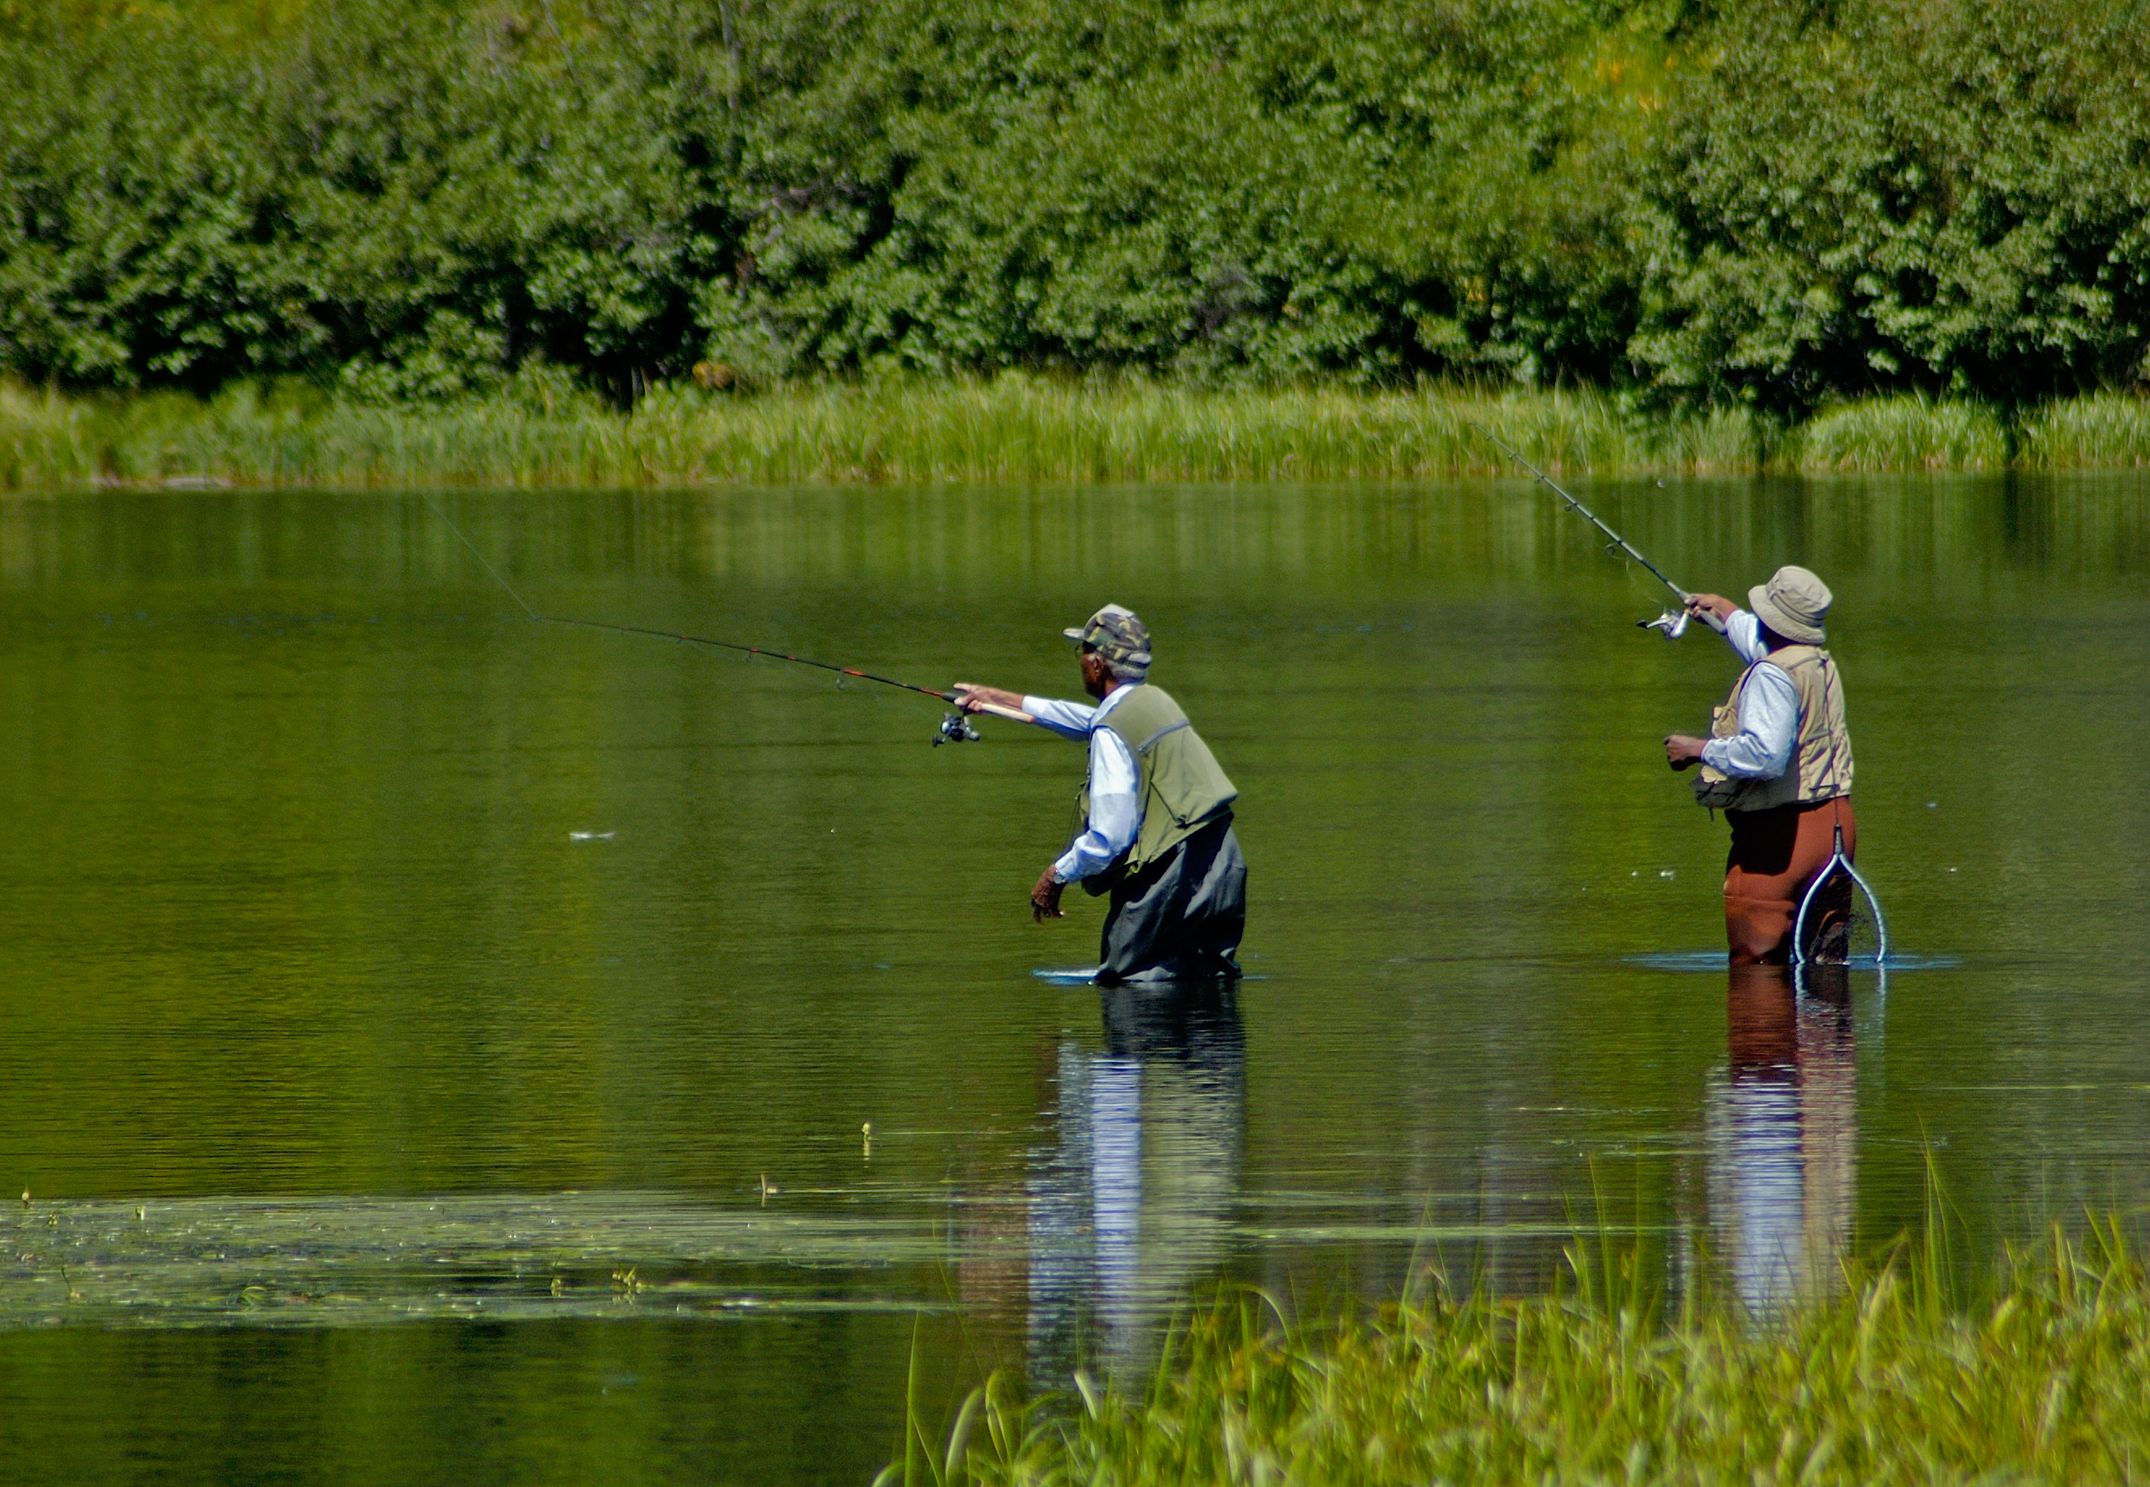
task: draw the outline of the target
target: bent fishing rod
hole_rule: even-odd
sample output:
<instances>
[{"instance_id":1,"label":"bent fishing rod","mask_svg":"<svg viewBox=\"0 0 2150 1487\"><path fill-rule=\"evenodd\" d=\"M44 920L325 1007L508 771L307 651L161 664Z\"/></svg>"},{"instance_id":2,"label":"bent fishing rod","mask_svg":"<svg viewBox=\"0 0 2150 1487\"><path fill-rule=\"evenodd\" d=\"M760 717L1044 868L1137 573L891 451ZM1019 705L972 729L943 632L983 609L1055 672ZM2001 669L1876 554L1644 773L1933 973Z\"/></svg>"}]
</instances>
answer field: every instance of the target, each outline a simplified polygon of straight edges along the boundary
<instances>
[{"instance_id":1,"label":"bent fishing rod","mask_svg":"<svg viewBox=\"0 0 2150 1487\"><path fill-rule=\"evenodd\" d=\"M1567 506L1585 519L1608 539L1606 550L1623 553L1666 586L1680 600L1678 609L1669 609L1654 619L1637 621L1638 628L1658 629L1669 639L1677 639L1683 634L1690 619L1698 614L1714 630L1723 634L1725 624L1712 613L1690 609L1692 594L1681 587L1615 530L1548 475L1488 428L1466 418L1467 424L1559 497Z\"/></svg>"},{"instance_id":2,"label":"bent fishing rod","mask_svg":"<svg viewBox=\"0 0 2150 1487\"><path fill-rule=\"evenodd\" d=\"M804 657L785 651L663 629L543 613L535 609L469 539L429 494L425 499L446 526L532 622L552 624L654 638L781 661L932 698L957 707L944 718L933 738L933 745L978 741L983 738L970 723L965 709L1027 724L1036 720L1027 712L993 703L963 700L956 694L851 667Z\"/></svg>"}]
</instances>

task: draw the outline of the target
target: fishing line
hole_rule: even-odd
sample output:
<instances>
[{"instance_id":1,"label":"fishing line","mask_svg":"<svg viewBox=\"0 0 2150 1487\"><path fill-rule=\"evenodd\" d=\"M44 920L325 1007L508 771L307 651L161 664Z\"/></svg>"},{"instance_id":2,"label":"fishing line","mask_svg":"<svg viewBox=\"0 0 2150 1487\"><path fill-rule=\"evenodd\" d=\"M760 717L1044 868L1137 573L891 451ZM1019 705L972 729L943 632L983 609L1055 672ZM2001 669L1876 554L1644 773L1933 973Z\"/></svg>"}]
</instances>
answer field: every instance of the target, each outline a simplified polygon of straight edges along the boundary
<instances>
[{"instance_id":1,"label":"fishing line","mask_svg":"<svg viewBox=\"0 0 2150 1487\"><path fill-rule=\"evenodd\" d=\"M545 619L521 595L506 578L467 537L432 496L427 492L423 497L427 504L478 562L502 587L532 621Z\"/></svg>"},{"instance_id":2,"label":"fishing line","mask_svg":"<svg viewBox=\"0 0 2150 1487\"><path fill-rule=\"evenodd\" d=\"M784 661L931 697L944 702L954 701L950 693L857 669L812 659L781 651L656 628L633 626L574 617L534 613L530 617L541 622L658 638L730 651L751 657L757 656Z\"/></svg>"},{"instance_id":3,"label":"fishing line","mask_svg":"<svg viewBox=\"0 0 2150 1487\"><path fill-rule=\"evenodd\" d=\"M1675 595L1681 606L1676 610L1668 610L1653 620L1638 621L1638 627L1661 630L1668 639L1679 639L1693 613L1687 607L1693 595L1676 583L1628 541L1550 476L1489 429L1471 419L1462 419L1467 425L1497 447L1563 501L1566 506L1585 519L1607 539L1607 552L1620 552L1654 577ZM1721 634L1725 624L1713 614L1701 613L1705 623Z\"/></svg>"}]
</instances>

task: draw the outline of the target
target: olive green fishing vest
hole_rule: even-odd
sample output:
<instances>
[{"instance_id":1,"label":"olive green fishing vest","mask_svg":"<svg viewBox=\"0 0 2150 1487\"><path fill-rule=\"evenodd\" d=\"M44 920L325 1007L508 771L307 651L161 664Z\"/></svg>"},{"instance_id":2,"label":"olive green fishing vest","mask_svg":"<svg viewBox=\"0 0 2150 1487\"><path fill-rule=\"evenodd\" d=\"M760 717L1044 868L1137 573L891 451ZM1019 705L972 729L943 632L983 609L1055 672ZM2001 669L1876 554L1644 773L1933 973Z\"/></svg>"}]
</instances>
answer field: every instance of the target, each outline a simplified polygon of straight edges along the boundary
<instances>
[{"instance_id":1,"label":"olive green fishing vest","mask_svg":"<svg viewBox=\"0 0 2150 1487\"><path fill-rule=\"evenodd\" d=\"M1177 703L1159 687L1136 683L1098 723L1125 742L1136 764L1142 815L1138 836L1127 856L1126 870L1133 873L1151 864L1227 810L1238 793ZM1087 778L1080 797L1080 820L1088 822L1089 790Z\"/></svg>"},{"instance_id":2,"label":"olive green fishing vest","mask_svg":"<svg viewBox=\"0 0 2150 1487\"><path fill-rule=\"evenodd\" d=\"M1853 763L1839 673L1827 651L1809 644L1784 646L1751 664L1736 682L1725 704L1713 711L1713 738L1728 738L1739 734L1738 703L1748 679L1765 660L1786 672L1797 690L1798 706L1793 752L1782 775L1769 780L1735 779L1705 764L1694 786L1698 800L1705 805L1736 811L1759 811L1792 804L1811 804L1851 794Z\"/></svg>"}]
</instances>

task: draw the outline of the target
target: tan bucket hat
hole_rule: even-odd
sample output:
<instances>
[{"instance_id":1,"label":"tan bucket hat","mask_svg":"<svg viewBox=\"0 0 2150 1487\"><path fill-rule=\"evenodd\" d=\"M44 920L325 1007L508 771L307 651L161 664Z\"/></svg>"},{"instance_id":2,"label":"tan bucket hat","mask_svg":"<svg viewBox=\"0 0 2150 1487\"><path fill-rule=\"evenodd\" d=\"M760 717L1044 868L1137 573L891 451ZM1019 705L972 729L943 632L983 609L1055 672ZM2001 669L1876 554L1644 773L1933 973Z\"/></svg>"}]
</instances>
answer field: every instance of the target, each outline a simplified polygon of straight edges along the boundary
<instances>
[{"instance_id":1,"label":"tan bucket hat","mask_svg":"<svg viewBox=\"0 0 2150 1487\"><path fill-rule=\"evenodd\" d=\"M1818 645L1825 639L1824 622L1834 598L1830 590L1817 575L1804 567L1786 566L1776 571L1766 583L1749 589L1749 609L1773 631L1789 641Z\"/></svg>"}]
</instances>

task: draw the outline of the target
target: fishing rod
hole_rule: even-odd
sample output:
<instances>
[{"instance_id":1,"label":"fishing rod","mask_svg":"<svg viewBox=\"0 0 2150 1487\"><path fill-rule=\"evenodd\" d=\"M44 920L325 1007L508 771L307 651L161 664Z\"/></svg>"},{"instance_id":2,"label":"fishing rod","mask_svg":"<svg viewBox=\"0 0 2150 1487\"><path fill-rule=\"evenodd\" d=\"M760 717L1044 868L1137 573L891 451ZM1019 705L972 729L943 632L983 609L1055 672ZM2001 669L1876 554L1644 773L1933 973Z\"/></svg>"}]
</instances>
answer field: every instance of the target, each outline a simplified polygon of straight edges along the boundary
<instances>
[{"instance_id":1,"label":"fishing rod","mask_svg":"<svg viewBox=\"0 0 2150 1487\"><path fill-rule=\"evenodd\" d=\"M644 636L795 664L928 697L957 707L944 718L932 739L933 744L981 741L983 736L971 725L966 712L979 712L1017 722L1031 723L1036 720L1027 712L989 702L964 700L956 694L851 667L800 656L786 651L661 629L543 613L535 609L469 539L429 494L425 500L459 541L533 622Z\"/></svg>"},{"instance_id":2,"label":"fishing rod","mask_svg":"<svg viewBox=\"0 0 2150 1487\"><path fill-rule=\"evenodd\" d=\"M1608 539L1607 550L1623 553L1665 585L1680 600L1679 609L1669 609L1654 619L1637 621L1638 627L1659 630L1669 639L1678 639L1684 632L1691 617L1699 613L1710 627L1720 633L1724 633L1724 623L1713 614L1689 608L1693 595L1677 584L1648 558L1546 473L1486 427L1467 419L1466 423L1558 496L1567 506L1587 520Z\"/></svg>"},{"instance_id":3,"label":"fishing rod","mask_svg":"<svg viewBox=\"0 0 2150 1487\"><path fill-rule=\"evenodd\" d=\"M956 694L851 667L826 662L768 648L661 629L627 625L575 617L535 613L530 617L540 622L663 639L791 663L924 696L961 707L963 702ZM960 709L949 714L934 735L933 745L983 740ZM1033 716L1020 710L982 701L974 704L974 710L1018 722L1035 722Z\"/></svg>"}]
</instances>

